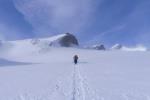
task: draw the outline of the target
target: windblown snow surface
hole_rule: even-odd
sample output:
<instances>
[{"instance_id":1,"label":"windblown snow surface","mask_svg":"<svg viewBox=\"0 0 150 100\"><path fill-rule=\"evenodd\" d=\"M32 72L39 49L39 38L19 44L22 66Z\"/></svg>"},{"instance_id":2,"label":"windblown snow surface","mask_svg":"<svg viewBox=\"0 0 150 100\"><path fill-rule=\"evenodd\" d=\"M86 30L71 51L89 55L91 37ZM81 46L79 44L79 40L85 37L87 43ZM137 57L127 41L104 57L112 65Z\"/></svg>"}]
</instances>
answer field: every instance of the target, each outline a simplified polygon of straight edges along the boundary
<instances>
[{"instance_id":1,"label":"windblown snow surface","mask_svg":"<svg viewBox=\"0 0 150 100\"><path fill-rule=\"evenodd\" d=\"M74 48L51 47L45 51L46 50L42 51L31 47L24 46L12 47L8 54L6 52L0 55L0 63L0 100L150 100L150 52L147 51L143 52L115 51L102 51L90 50ZM73 64L73 59L72 59L75 54L79 54L79 63L76 65Z\"/></svg>"}]
</instances>

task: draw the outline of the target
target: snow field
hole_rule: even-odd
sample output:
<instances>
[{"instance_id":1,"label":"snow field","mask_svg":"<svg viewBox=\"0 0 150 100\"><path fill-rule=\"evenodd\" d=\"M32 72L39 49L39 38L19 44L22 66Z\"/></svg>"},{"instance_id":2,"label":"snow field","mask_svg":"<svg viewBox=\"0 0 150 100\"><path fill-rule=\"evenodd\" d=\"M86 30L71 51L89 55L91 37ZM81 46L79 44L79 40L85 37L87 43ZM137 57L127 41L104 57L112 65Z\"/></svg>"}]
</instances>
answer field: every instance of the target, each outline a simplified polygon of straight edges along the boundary
<instances>
[{"instance_id":1,"label":"snow field","mask_svg":"<svg viewBox=\"0 0 150 100\"><path fill-rule=\"evenodd\" d=\"M5 62L5 66L0 64L0 100L150 100L150 81L149 77L150 73L149 61L150 57L150 52L142 52L108 51L101 51L91 50L72 48L50 48L45 52L40 52L35 49L30 53L28 50L26 51L17 52L18 48L14 48L13 52L9 52L9 55L2 55L0 61ZM76 54L80 55L79 56L79 64L74 66L72 57ZM15 62L15 65L11 63L8 64L7 62Z\"/></svg>"}]
</instances>

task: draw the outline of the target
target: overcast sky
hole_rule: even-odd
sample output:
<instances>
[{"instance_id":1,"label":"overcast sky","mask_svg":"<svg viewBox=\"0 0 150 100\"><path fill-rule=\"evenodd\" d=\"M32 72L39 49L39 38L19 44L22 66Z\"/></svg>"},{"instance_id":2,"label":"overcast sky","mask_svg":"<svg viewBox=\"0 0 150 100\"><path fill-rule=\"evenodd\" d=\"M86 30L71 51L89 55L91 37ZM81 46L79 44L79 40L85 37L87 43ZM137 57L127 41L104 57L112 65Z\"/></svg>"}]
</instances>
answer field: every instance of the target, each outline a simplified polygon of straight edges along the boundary
<instances>
[{"instance_id":1,"label":"overcast sky","mask_svg":"<svg viewBox=\"0 0 150 100\"><path fill-rule=\"evenodd\" d=\"M81 43L104 43L108 45L111 45L116 43L120 43L126 45L132 45L141 44L145 45L150 46L150 0L0 0L0 39L11 40L28 38L37 37L45 37L54 35L68 32L72 33L77 36Z\"/></svg>"}]
</instances>

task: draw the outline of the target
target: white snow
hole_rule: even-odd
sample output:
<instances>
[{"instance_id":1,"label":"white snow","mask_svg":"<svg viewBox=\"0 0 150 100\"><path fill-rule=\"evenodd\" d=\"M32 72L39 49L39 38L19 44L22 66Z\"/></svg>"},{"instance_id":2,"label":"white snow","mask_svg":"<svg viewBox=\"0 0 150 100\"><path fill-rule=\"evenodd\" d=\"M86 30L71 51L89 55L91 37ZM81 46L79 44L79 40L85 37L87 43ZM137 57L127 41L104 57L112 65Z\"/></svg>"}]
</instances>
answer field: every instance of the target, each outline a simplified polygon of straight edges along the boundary
<instances>
[{"instance_id":1,"label":"white snow","mask_svg":"<svg viewBox=\"0 0 150 100\"><path fill-rule=\"evenodd\" d=\"M47 38L33 39L18 40L14 41L8 41L4 42L1 46L0 44L0 55L4 54L5 53L10 53L12 55L21 55L25 53L25 54L30 55L34 53L45 52L49 51L49 46L50 48L51 43L53 43L53 46L58 47L60 47L59 40L61 38L65 36L67 34L62 34L60 35L59 35ZM8 51L10 52L5 52Z\"/></svg>"},{"instance_id":2,"label":"white snow","mask_svg":"<svg viewBox=\"0 0 150 100\"><path fill-rule=\"evenodd\" d=\"M131 47L123 46L120 44L116 44L109 50L116 50L129 51L147 51L147 48L146 47L142 45L138 45L134 47Z\"/></svg>"},{"instance_id":3,"label":"white snow","mask_svg":"<svg viewBox=\"0 0 150 100\"><path fill-rule=\"evenodd\" d=\"M147 48L141 45L139 45L135 47L124 47L126 46L122 47L122 50L127 51L147 51Z\"/></svg>"},{"instance_id":4,"label":"white snow","mask_svg":"<svg viewBox=\"0 0 150 100\"><path fill-rule=\"evenodd\" d=\"M67 35L65 34L59 34L61 35L57 35L49 38L44 38L40 40L54 41L58 40L58 39L63 37Z\"/></svg>"},{"instance_id":5,"label":"white snow","mask_svg":"<svg viewBox=\"0 0 150 100\"><path fill-rule=\"evenodd\" d=\"M118 50L122 49L122 45L120 44L116 44L110 48L112 49L110 50Z\"/></svg>"},{"instance_id":6,"label":"white snow","mask_svg":"<svg viewBox=\"0 0 150 100\"><path fill-rule=\"evenodd\" d=\"M10 51L0 56L0 100L150 100L150 66L150 52L147 51L143 52L133 51L135 52L115 51L101 51L91 50L72 48L64 48L60 47L58 48L52 47L48 47L45 52L45 49L38 49L41 47L32 45L29 41L26 40L22 41L10 42L13 46ZM76 53L79 57L79 63L76 65L73 64L73 58Z\"/></svg>"}]
</instances>

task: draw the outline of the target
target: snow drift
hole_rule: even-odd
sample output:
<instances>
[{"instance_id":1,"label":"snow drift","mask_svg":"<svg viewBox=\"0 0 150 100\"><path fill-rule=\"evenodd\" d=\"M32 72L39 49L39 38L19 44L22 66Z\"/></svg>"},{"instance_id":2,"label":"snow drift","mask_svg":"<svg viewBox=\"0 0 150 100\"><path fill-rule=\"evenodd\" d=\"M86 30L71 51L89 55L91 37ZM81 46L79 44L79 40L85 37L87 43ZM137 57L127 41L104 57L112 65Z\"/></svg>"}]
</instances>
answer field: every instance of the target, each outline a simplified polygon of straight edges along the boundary
<instances>
[{"instance_id":1,"label":"snow drift","mask_svg":"<svg viewBox=\"0 0 150 100\"><path fill-rule=\"evenodd\" d=\"M122 49L123 46L120 44L114 44L116 45L112 46L111 50L118 50Z\"/></svg>"},{"instance_id":2,"label":"snow drift","mask_svg":"<svg viewBox=\"0 0 150 100\"><path fill-rule=\"evenodd\" d=\"M147 48L141 45L138 45L134 47L135 46L131 47L124 46L120 44L114 44L116 45L112 46L110 50L116 50L129 51L147 51Z\"/></svg>"},{"instance_id":3,"label":"snow drift","mask_svg":"<svg viewBox=\"0 0 150 100\"><path fill-rule=\"evenodd\" d=\"M147 51L147 48L141 45L139 45L135 47L124 47L126 46L122 47L122 50L127 51Z\"/></svg>"}]
</instances>

